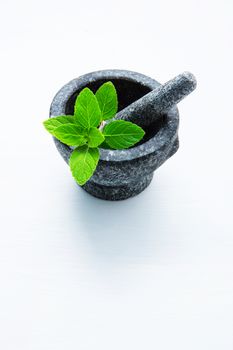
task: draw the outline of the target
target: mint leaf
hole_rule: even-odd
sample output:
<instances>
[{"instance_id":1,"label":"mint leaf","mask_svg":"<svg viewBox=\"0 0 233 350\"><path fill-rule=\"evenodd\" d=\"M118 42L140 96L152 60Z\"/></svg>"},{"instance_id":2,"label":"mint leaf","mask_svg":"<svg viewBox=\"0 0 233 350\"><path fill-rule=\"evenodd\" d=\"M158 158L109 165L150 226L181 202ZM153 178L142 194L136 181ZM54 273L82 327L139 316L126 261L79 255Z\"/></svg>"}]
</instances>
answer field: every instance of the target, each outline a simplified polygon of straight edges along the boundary
<instances>
[{"instance_id":1,"label":"mint leaf","mask_svg":"<svg viewBox=\"0 0 233 350\"><path fill-rule=\"evenodd\" d=\"M99 159L99 150L96 148L89 148L87 145L76 148L72 153L69 162L70 167L72 174L74 178L77 182L81 186L85 184L93 174L97 166Z\"/></svg>"},{"instance_id":2,"label":"mint leaf","mask_svg":"<svg viewBox=\"0 0 233 350\"><path fill-rule=\"evenodd\" d=\"M99 129L92 127L89 132L88 137L88 143L89 147L97 147L104 141L104 137L102 133Z\"/></svg>"},{"instance_id":3,"label":"mint leaf","mask_svg":"<svg viewBox=\"0 0 233 350\"><path fill-rule=\"evenodd\" d=\"M75 122L82 127L88 129L88 130L92 127L98 127L101 121L101 113L97 99L92 91L88 88L84 88L80 93L77 98L75 102L74 114Z\"/></svg>"},{"instance_id":4,"label":"mint leaf","mask_svg":"<svg viewBox=\"0 0 233 350\"><path fill-rule=\"evenodd\" d=\"M55 128L64 124L70 123L74 123L74 117L70 115L61 115L63 116L52 117L54 118L49 118L49 119L44 121L43 124L48 132L50 132L53 136L53 132Z\"/></svg>"},{"instance_id":5,"label":"mint leaf","mask_svg":"<svg viewBox=\"0 0 233 350\"><path fill-rule=\"evenodd\" d=\"M53 130L53 135L59 140L65 144L71 146L78 146L82 145L86 143L86 133L83 128L80 127L74 124L69 123L71 124L66 124L58 126L58 127Z\"/></svg>"},{"instance_id":6,"label":"mint leaf","mask_svg":"<svg viewBox=\"0 0 233 350\"><path fill-rule=\"evenodd\" d=\"M135 124L130 122L121 120L117 120L110 123L106 125L103 131L105 138L106 143L112 148L115 149L123 149L131 147L142 139L145 133L142 128Z\"/></svg>"},{"instance_id":7,"label":"mint leaf","mask_svg":"<svg viewBox=\"0 0 233 350\"><path fill-rule=\"evenodd\" d=\"M96 95L102 115L102 120L107 120L112 118L116 115L118 105L117 96L116 90L112 82L106 82L97 90Z\"/></svg>"},{"instance_id":8,"label":"mint leaf","mask_svg":"<svg viewBox=\"0 0 233 350\"><path fill-rule=\"evenodd\" d=\"M102 144L101 142L100 148L107 149L111 149L111 148L107 143L105 140Z\"/></svg>"}]
</instances>

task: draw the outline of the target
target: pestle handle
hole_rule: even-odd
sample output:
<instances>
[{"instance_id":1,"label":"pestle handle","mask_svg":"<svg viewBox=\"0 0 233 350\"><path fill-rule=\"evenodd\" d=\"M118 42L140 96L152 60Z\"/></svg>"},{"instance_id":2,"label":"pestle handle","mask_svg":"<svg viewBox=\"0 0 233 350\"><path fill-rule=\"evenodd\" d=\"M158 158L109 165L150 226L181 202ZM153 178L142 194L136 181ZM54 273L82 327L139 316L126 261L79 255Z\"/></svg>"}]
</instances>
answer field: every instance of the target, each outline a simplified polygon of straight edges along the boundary
<instances>
[{"instance_id":1,"label":"pestle handle","mask_svg":"<svg viewBox=\"0 0 233 350\"><path fill-rule=\"evenodd\" d=\"M147 126L152 123L156 121L160 116L160 115L173 107L196 88L196 80L193 74L188 72L184 72L171 80L155 89L131 104L119 112L114 119L122 119L133 122L139 125L143 126Z\"/></svg>"}]
</instances>

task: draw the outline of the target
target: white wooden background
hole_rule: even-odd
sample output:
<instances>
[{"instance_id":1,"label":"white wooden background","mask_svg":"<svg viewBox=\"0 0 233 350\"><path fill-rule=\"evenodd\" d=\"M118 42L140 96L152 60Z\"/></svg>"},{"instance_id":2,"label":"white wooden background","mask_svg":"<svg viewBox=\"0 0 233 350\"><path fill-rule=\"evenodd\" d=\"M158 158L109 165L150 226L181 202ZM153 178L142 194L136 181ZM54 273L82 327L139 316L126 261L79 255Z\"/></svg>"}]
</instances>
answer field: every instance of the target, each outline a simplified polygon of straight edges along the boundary
<instances>
[{"instance_id":1,"label":"white wooden background","mask_svg":"<svg viewBox=\"0 0 233 350\"><path fill-rule=\"evenodd\" d=\"M231 0L197 0L93 1L65 0L17 1L2 0L0 12L0 97L1 110L0 163L0 349L5 350L120 350L171 350L207 350L233 350L233 171L232 162L233 142L232 87L233 71L232 24L233 4ZM102 201L91 197L78 188L73 181L68 168L57 152L51 138L42 128L42 121L47 118L50 102L57 90L68 81L92 70L118 68L138 71L164 82L185 70L189 70L197 76L198 89L180 104L180 151L158 170L150 187L139 196L129 200L115 203Z\"/></svg>"}]
</instances>

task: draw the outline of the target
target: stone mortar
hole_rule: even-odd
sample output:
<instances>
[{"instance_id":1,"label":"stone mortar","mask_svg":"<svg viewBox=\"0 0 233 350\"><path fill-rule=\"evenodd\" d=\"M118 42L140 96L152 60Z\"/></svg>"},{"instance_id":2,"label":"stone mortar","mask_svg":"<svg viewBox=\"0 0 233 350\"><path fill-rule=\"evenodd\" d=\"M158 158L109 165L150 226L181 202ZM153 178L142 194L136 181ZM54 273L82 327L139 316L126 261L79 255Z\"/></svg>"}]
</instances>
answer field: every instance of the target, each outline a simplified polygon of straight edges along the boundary
<instances>
[{"instance_id":1,"label":"stone mortar","mask_svg":"<svg viewBox=\"0 0 233 350\"><path fill-rule=\"evenodd\" d=\"M159 167L178 150L179 144L178 137L179 115L177 107L173 107L158 118L154 118L156 121L148 126L143 127L146 133L144 138L137 146L124 150L114 150L100 149L100 160L94 174L91 178L82 188L93 196L103 199L110 200L122 200L136 195L143 191L150 183L153 177L153 172ZM123 70L104 70L86 74L71 81L60 89L53 100L50 109L50 117L66 114L73 114L75 100L78 94L84 87L89 87L94 93L105 81L112 81L117 90L118 98L119 110L123 109L151 91L159 87L161 85L155 80L139 73ZM68 164L72 148L62 143L58 140L54 138L55 145L63 158ZM150 113L155 113L153 109Z\"/></svg>"}]
</instances>

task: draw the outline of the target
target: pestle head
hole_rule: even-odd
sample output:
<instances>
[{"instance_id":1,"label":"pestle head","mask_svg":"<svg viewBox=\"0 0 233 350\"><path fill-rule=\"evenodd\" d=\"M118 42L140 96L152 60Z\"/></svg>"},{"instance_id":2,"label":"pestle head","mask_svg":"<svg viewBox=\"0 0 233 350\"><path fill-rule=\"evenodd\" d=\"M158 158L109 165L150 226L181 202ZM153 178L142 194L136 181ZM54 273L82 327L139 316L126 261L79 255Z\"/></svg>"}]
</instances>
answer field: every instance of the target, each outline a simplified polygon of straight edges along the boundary
<instances>
[{"instance_id":1,"label":"pestle head","mask_svg":"<svg viewBox=\"0 0 233 350\"><path fill-rule=\"evenodd\" d=\"M161 87L161 90L159 95L157 98L157 103L161 100L160 106L161 112L165 112L167 110L171 108L182 100L182 99L188 95L195 89L197 84L196 79L192 73L188 72L184 72L173 79L169 81Z\"/></svg>"},{"instance_id":2,"label":"pestle head","mask_svg":"<svg viewBox=\"0 0 233 350\"><path fill-rule=\"evenodd\" d=\"M185 71L173 79L168 82L170 82L174 81L175 84L175 81L178 82L178 85L182 85L186 88L190 90L190 92L194 90L196 88L197 82L195 77L191 72Z\"/></svg>"},{"instance_id":3,"label":"pestle head","mask_svg":"<svg viewBox=\"0 0 233 350\"><path fill-rule=\"evenodd\" d=\"M196 87L197 83L195 78L193 74L189 72L184 72L166 83L160 86L156 89L150 92L122 110L116 115L115 119L122 119L133 122L141 126L147 126L155 122L164 113L173 107L178 103L185 97L191 93Z\"/></svg>"}]
</instances>

